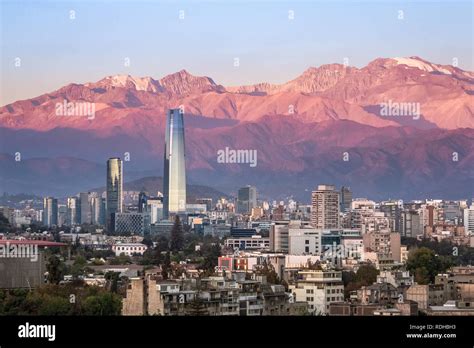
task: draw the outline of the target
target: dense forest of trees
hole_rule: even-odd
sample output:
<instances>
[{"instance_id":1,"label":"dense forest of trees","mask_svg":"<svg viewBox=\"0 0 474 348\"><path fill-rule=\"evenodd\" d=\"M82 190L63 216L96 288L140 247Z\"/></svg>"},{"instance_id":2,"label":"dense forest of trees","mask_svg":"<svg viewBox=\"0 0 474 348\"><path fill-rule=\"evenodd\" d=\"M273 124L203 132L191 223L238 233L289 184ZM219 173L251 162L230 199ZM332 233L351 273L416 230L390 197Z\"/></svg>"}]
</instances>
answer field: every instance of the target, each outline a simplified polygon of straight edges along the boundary
<instances>
[{"instance_id":1,"label":"dense forest of trees","mask_svg":"<svg viewBox=\"0 0 474 348\"><path fill-rule=\"evenodd\" d=\"M73 284L60 285L52 284L48 284L32 290L25 289L5 290L0 290L0 315L120 315L122 306L122 297L116 293L110 292L106 289L97 287L85 286L77 282Z\"/></svg>"}]
</instances>

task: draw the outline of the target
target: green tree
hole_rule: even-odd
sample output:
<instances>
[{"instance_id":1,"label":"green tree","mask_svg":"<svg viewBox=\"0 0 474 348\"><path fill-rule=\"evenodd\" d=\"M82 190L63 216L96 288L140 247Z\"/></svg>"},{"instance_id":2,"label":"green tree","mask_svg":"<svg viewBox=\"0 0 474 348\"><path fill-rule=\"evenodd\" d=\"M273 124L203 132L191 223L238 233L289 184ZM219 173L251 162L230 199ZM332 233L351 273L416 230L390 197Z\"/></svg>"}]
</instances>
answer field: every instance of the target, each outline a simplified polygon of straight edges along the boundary
<instances>
[{"instance_id":1,"label":"green tree","mask_svg":"<svg viewBox=\"0 0 474 348\"><path fill-rule=\"evenodd\" d=\"M116 294L108 293L102 293L94 296L90 296L86 298L83 302L82 306L82 310L84 315L99 315L103 316L112 315L120 315L122 306L122 300L120 296Z\"/></svg>"},{"instance_id":2,"label":"green tree","mask_svg":"<svg viewBox=\"0 0 474 348\"><path fill-rule=\"evenodd\" d=\"M365 286L372 285L375 281L376 283L377 276L379 272L374 266L369 264L370 265L364 265L360 266L355 275L355 281L361 285L361 286Z\"/></svg>"},{"instance_id":3,"label":"green tree","mask_svg":"<svg viewBox=\"0 0 474 348\"><path fill-rule=\"evenodd\" d=\"M268 283L273 284L278 284L282 283L272 264L267 264L269 263L265 260L262 265L261 265L257 268L256 273L258 275L262 275L266 276L266 279Z\"/></svg>"},{"instance_id":4,"label":"green tree","mask_svg":"<svg viewBox=\"0 0 474 348\"><path fill-rule=\"evenodd\" d=\"M172 252L175 252L180 251L183 247L184 242L183 229L180 219L178 215L176 215L175 218L174 224L171 231L170 238L170 248Z\"/></svg>"},{"instance_id":5,"label":"green tree","mask_svg":"<svg viewBox=\"0 0 474 348\"><path fill-rule=\"evenodd\" d=\"M314 263L309 260L308 259L307 265L307 269L312 270L322 270L322 267L320 261L317 261Z\"/></svg>"},{"instance_id":6,"label":"green tree","mask_svg":"<svg viewBox=\"0 0 474 348\"><path fill-rule=\"evenodd\" d=\"M436 255L434 251L425 247L421 247L410 252L406 266L408 270L414 274L416 282L420 284L428 284L434 281L435 276L439 273L444 273L452 264L451 260L447 257Z\"/></svg>"},{"instance_id":7,"label":"green tree","mask_svg":"<svg viewBox=\"0 0 474 348\"><path fill-rule=\"evenodd\" d=\"M126 255L123 253L120 254L120 255L109 260L109 264L112 265L120 265L131 264L132 262L130 256Z\"/></svg>"},{"instance_id":8,"label":"green tree","mask_svg":"<svg viewBox=\"0 0 474 348\"><path fill-rule=\"evenodd\" d=\"M1 213L0 214L0 233L5 233L10 232L12 227L10 224L8 219Z\"/></svg>"},{"instance_id":9,"label":"green tree","mask_svg":"<svg viewBox=\"0 0 474 348\"><path fill-rule=\"evenodd\" d=\"M203 259L200 265L199 264L199 269L203 269L206 273L210 273L212 274L215 270L215 268L218 264L218 259L220 255L221 257L221 249L219 245L220 244L215 244L211 245L204 245L202 248Z\"/></svg>"},{"instance_id":10,"label":"green tree","mask_svg":"<svg viewBox=\"0 0 474 348\"><path fill-rule=\"evenodd\" d=\"M65 298L57 296L43 296L38 309L38 315L66 315L71 314L72 307L70 302Z\"/></svg>"},{"instance_id":11,"label":"green tree","mask_svg":"<svg viewBox=\"0 0 474 348\"><path fill-rule=\"evenodd\" d=\"M168 279L171 272L171 261L170 254L169 250L166 254L164 262L161 270L163 280L164 279Z\"/></svg>"},{"instance_id":12,"label":"green tree","mask_svg":"<svg viewBox=\"0 0 474 348\"><path fill-rule=\"evenodd\" d=\"M48 277L48 282L53 284L57 284L61 281L64 274L64 268L65 270L64 263L57 256L53 255L49 257L47 265Z\"/></svg>"},{"instance_id":13,"label":"green tree","mask_svg":"<svg viewBox=\"0 0 474 348\"><path fill-rule=\"evenodd\" d=\"M108 280L109 284L110 291L113 293L117 293L118 288L118 284L120 277L120 273L110 271L105 274L105 279Z\"/></svg>"},{"instance_id":14,"label":"green tree","mask_svg":"<svg viewBox=\"0 0 474 348\"><path fill-rule=\"evenodd\" d=\"M153 246L153 242L149 237L145 237L142 241L142 244L146 245L148 248L152 248Z\"/></svg>"},{"instance_id":15,"label":"green tree","mask_svg":"<svg viewBox=\"0 0 474 348\"><path fill-rule=\"evenodd\" d=\"M188 306L187 313L185 313L189 316L205 316L209 315L208 309L207 311L204 301L201 298L197 297L192 301L190 302Z\"/></svg>"}]
</instances>

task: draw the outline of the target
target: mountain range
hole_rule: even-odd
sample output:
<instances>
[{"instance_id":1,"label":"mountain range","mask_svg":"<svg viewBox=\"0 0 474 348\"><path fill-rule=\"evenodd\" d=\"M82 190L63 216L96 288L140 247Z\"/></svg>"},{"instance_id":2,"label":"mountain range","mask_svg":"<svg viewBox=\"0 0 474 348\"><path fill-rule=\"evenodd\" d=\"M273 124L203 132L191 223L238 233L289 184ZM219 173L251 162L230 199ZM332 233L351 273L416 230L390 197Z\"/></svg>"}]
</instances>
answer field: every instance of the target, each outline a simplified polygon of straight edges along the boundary
<instances>
[{"instance_id":1,"label":"mountain range","mask_svg":"<svg viewBox=\"0 0 474 348\"><path fill-rule=\"evenodd\" d=\"M293 80L282 84L261 83L247 86L222 86L209 77L197 77L183 70L160 79L122 75L109 76L92 83L67 85L55 91L0 107L0 191L69 194L104 184L105 176L102 167L108 157L129 155L130 161L124 163L125 175L132 179L148 176L162 175L164 132L167 109L181 107L185 113L187 170L190 183L209 186L232 195L240 185L255 184L263 197L278 199L292 196L303 201L310 201L310 192L318 183L332 183L351 187L356 195L377 199L434 197L443 198L468 198L474 195L474 73L451 66L432 63L418 57L404 58L378 58L361 68L332 64L309 68ZM217 162L217 152L226 148L238 150L257 150L258 164L255 168L245 164ZM81 116L57 116L56 108L65 101L69 103L94 103L95 113L93 118ZM386 104L405 106L415 105L420 109L417 115L385 114L381 111ZM18 151L23 159L17 163L14 157Z\"/></svg>"}]
</instances>

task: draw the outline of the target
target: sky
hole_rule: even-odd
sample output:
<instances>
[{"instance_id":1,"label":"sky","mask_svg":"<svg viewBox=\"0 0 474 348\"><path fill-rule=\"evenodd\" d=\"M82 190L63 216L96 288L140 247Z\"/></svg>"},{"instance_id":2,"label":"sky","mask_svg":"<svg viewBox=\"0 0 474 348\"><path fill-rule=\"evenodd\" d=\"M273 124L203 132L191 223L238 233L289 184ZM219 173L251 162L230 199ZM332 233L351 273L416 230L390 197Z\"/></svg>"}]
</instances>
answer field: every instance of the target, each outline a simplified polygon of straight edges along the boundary
<instances>
[{"instance_id":1,"label":"sky","mask_svg":"<svg viewBox=\"0 0 474 348\"><path fill-rule=\"evenodd\" d=\"M212 77L216 83L228 86L251 84L260 82L283 83L296 77L309 67L332 63L343 63L346 58L349 65L361 67L378 57L419 56L434 63L451 64L456 58L459 68L474 71L473 16L473 1L318 1L263 1L161 1L157 0L113 1L39 1L0 0L0 69L0 105L34 97L57 89L70 83L81 83L97 81L108 75L127 74L135 76L150 76L156 79L184 69L195 75Z\"/></svg>"}]
</instances>

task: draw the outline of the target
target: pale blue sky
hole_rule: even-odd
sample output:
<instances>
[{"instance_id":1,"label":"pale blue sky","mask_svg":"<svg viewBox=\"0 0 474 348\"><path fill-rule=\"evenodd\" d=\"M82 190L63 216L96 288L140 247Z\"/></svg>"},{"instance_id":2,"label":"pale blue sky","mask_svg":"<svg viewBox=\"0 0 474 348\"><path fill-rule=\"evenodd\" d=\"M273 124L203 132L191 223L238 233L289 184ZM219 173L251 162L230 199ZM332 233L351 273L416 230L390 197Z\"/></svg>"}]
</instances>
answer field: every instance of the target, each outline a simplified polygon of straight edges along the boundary
<instances>
[{"instance_id":1,"label":"pale blue sky","mask_svg":"<svg viewBox=\"0 0 474 348\"><path fill-rule=\"evenodd\" d=\"M330 63L341 62L348 56L350 65L361 67L377 57L419 56L435 63L452 64L453 56L458 59L460 68L473 71L473 1L231 1L12 1L0 0L1 12L1 77L0 104L33 97L56 89L71 82L81 83L99 80L105 76L124 73L136 76L151 76L157 79L184 68L193 74L210 76L218 83L229 86L262 82L282 83L296 77L309 67ZM69 10L75 10L76 20L69 19ZM21 67L15 67L15 57L21 57ZM294 20L287 19L289 10L294 10ZM130 57L130 67L123 66L125 57ZM234 68L234 58L240 58L240 67ZM404 12L404 20L398 20L399 9ZM184 10L184 19L179 18L179 10Z\"/></svg>"}]
</instances>

